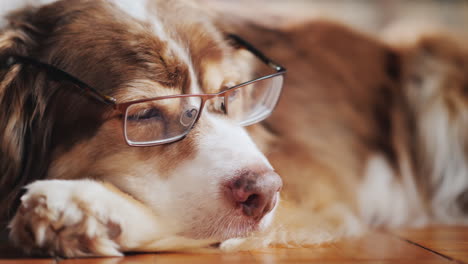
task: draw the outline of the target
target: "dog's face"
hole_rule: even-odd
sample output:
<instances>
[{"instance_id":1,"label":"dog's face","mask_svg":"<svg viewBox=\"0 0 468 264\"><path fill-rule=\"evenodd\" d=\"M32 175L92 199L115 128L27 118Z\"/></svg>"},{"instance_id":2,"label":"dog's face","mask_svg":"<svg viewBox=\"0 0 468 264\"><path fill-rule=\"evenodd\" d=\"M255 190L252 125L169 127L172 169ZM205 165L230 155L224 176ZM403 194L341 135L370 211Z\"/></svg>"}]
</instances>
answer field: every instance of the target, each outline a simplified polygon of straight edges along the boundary
<instances>
[{"instance_id":1,"label":"dog's face","mask_svg":"<svg viewBox=\"0 0 468 264\"><path fill-rule=\"evenodd\" d=\"M282 181L243 128L221 114L216 100L209 101L195 127L183 140L170 144L148 147L131 147L125 142L122 126L122 114L109 107L102 106L78 92L68 83L50 81L46 74L28 66L29 74L21 75L35 80L23 83L24 89L42 89L55 92L35 106L46 105L42 121L48 121L51 159L45 177L66 179L89 178L110 182L152 208L157 215L180 234L197 238L226 238L245 235L268 226L277 203ZM235 84L252 78L250 57L230 45L224 36L200 9L190 4L173 1L140 2L126 1L86 1L75 0L58 2L12 19L15 28L5 31L1 49L9 48L52 64L70 73L121 102L167 95L191 93L217 93L228 84ZM18 49L13 41L20 35L27 38L26 45ZM21 19L30 20L32 33L25 32Z\"/></svg>"}]
</instances>

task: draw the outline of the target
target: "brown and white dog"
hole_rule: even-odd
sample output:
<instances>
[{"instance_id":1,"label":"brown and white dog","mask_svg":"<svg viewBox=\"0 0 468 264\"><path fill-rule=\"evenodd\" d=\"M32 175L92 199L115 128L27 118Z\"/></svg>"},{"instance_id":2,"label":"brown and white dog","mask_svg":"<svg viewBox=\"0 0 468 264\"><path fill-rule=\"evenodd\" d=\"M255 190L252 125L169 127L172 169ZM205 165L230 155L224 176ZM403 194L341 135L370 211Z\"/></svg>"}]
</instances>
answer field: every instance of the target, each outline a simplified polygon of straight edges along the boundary
<instances>
[{"instance_id":1,"label":"brown and white dog","mask_svg":"<svg viewBox=\"0 0 468 264\"><path fill-rule=\"evenodd\" d=\"M34 7L29 6L10 13L0 32L0 122L1 210L5 219L10 218L10 238L25 251L62 255L69 257L95 255L119 255L127 251L175 250L209 245L219 241L223 250L245 249L281 243L298 244L320 243L343 235L358 234L368 226L391 227L432 223L468 223L468 52L452 41L439 37L425 38L405 48L395 48L342 26L328 22L316 22L286 30L273 30L230 19L226 16L207 12L196 4L184 1L62 0ZM228 83L238 83L249 78L253 65L250 58L230 44L225 35L233 32L242 35L289 70L282 99L273 115L263 123L246 129L234 124L223 116L206 111L188 136L181 141L154 147L130 147L124 141L121 118L104 105L91 99L71 84L51 78L45 71L32 65L6 63L8 56L13 54L30 57L61 69L120 101L186 93L217 93ZM240 187L247 197L241 201L233 201L231 191ZM251 205L255 218L241 209ZM282 202L277 202L282 185Z\"/></svg>"}]
</instances>

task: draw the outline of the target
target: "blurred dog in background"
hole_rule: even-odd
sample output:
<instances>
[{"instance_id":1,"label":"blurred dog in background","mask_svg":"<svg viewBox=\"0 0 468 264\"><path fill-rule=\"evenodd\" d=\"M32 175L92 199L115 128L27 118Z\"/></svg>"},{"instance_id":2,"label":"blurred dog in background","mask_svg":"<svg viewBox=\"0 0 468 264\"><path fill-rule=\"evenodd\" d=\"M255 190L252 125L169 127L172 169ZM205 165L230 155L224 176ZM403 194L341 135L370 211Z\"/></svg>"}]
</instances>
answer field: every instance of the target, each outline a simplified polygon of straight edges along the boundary
<instances>
[{"instance_id":1,"label":"blurred dog in background","mask_svg":"<svg viewBox=\"0 0 468 264\"><path fill-rule=\"evenodd\" d=\"M388 44L339 24L322 20L276 30L221 13L208 11L201 5L186 1L112 1L68 0L21 7L7 16L0 35L0 114L2 215L9 224L11 240L26 251L71 257L95 255L119 255L127 251L158 251L210 246L219 241L222 250L239 250L278 244L312 244L360 233L370 227L420 226L431 222L465 224L468 220L467 130L468 52L457 41L436 35L423 37L404 47ZM281 92L284 68L289 69L280 101L270 117Z\"/></svg>"}]
</instances>

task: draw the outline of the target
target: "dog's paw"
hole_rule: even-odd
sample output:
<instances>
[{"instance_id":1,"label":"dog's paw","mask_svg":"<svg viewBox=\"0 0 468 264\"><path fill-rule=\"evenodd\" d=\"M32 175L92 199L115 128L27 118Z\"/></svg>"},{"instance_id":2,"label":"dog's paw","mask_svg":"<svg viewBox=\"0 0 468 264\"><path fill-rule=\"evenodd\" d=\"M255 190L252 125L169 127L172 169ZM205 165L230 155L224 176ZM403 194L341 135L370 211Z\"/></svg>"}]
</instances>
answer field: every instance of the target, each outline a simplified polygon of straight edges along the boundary
<instances>
[{"instance_id":1,"label":"dog's paw","mask_svg":"<svg viewBox=\"0 0 468 264\"><path fill-rule=\"evenodd\" d=\"M116 210L119 206L116 201L112 201L112 193L100 184L92 181L75 181L48 180L36 182L28 186L26 194L21 197L21 205L10 224L10 237L17 246L30 253L46 253L50 255L57 255L67 257L98 256L121 256L117 239L121 233L121 220Z\"/></svg>"}]
</instances>

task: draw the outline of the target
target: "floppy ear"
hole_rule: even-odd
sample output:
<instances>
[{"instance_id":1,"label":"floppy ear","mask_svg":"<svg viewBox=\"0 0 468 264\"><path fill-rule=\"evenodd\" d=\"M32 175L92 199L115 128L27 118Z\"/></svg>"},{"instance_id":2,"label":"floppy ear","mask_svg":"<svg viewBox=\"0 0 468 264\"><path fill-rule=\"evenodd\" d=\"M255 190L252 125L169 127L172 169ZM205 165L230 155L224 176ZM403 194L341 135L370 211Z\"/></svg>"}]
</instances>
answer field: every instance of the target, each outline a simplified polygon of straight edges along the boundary
<instances>
[{"instance_id":1,"label":"floppy ear","mask_svg":"<svg viewBox=\"0 0 468 264\"><path fill-rule=\"evenodd\" d=\"M28 8L15 13L10 16L10 23L0 34L0 173L0 219L11 216L15 210L21 188L35 179L46 178L49 165L55 156L59 156L68 150L78 142L91 138L103 122L110 108L106 105L83 94L83 89L78 89L77 85L39 66L25 63L15 62L10 55L19 55L33 57L48 63L52 61L65 61L69 64L75 63L66 60L64 52L57 52L51 55L55 49L49 40L52 36L54 26L62 15L50 16L42 14L36 15L41 9ZM53 8L47 10L46 14L57 14Z\"/></svg>"},{"instance_id":2,"label":"floppy ear","mask_svg":"<svg viewBox=\"0 0 468 264\"><path fill-rule=\"evenodd\" d=\"M42 96L38 87L44 83L33 69L28 69L22 65L14 63L8 55L27 55L36 45L34 36L36 31L34 27L27 23L28 11L14 13L14 19L0 34L0 157L0 197L1 201L0 210L0 219L12 213L9 209L24 184L31 181L32 176L40 176L44 173L44 169L41 165L41 161L33 160L34 156L46 149L43 143L47 141L49 130L40 125L45 109Z\"/></svg>"}]
</instances>

